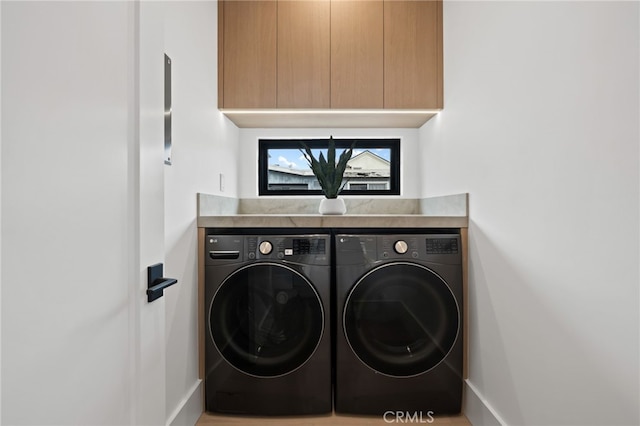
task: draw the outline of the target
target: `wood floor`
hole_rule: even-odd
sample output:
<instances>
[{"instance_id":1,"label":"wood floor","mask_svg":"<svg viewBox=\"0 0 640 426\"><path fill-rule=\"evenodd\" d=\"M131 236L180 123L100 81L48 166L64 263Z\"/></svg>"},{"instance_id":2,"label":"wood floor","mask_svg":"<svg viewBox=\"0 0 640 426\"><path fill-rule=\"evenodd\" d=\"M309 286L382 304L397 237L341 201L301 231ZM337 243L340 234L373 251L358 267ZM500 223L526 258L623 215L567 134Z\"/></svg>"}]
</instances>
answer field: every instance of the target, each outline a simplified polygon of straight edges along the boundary
<instances>
[{"instance_id":1,"label":"wood floor","mask_svg":"<svg viewBox=\"0 0 640 426\"><path fill-rule=\"evenodd\" d=\"M472 426L466 417L462 415L441 417L435 417L432 423L429 423L430 419L425 412L424 418L402 419L404 421L398 421L389 415L386 420L381 417L357 416L338 415L334 414L322 416L278 417L246 417L203 413L195 426L257 426L262 425L281 426L320 426L324 425L345 426L359 425L363 426L368 425L387 425L420 424L459 426Z\"/></svg>"}]
</instances>

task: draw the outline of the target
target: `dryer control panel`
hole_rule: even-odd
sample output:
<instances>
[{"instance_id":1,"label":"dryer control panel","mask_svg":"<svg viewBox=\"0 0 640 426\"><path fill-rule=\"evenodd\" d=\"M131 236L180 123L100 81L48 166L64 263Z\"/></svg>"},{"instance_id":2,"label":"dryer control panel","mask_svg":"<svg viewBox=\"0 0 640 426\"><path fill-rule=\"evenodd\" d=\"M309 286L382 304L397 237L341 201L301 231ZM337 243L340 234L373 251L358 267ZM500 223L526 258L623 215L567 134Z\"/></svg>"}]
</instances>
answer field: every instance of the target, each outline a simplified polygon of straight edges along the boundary
<instances>
[{"instance_id":1,"label":"dryer control panel","mask_svg":"<svg viewBox=\"0 0 640 426\"><path fill-rule=\"evenodd\" d=\"M443 237L432 237L426 239L426 254L459 254L459 239L456 237L451 237L445 236Z\"/></svg>"},{"instance_id":2,"label":"dryer control panel","mask_svg":"<svg viewBox=\"0 0 640 426\"><path fill-rule=\"evenodd\" d=\"M445 263L459 263L461 259L461 249L460 236L456 234L420 234L356 235L338 234L336 238L336 256L340 265L357 265L390 260L406 260L427 261Z\"/></svg>"},{"instance_id":3,"label":"dryer control panel","mask_svg":"<svg viewBox=\"0 0 640 426\"><path fill-rule=\"evenodd\" d=\"M412 257L416 259L420 257L419 242L422 238L416 235L392 235L388 236L379 236L379 259Z\"/></svg>"}]
</instances>

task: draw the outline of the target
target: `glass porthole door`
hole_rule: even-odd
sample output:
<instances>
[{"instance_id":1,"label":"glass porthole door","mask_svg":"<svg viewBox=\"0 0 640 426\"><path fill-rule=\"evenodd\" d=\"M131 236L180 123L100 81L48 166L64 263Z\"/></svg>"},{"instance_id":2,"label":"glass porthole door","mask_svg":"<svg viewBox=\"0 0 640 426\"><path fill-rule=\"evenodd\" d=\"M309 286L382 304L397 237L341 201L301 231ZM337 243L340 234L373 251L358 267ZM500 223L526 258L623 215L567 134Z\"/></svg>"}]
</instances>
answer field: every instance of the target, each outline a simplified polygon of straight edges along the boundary
<instances>
[{"instance_id":1,"label":"glass porthole door","mask_svg":"<svg viewBox=\"0 0 640 426\"><path fill-rule=\"evenodd\" d=\"M428 371L436 366L447 356L457 339L460 320L460 311L455 298L445 281L428 268L416 264L404 263L390 263L374 269L360 279L353 287L347 299L343 315L343 326L349 345L360 360L374 370L383 374L398 377L414 376Z\"/></svg>"},{"instance_id":2,"label":"glass porthole door","mask_svg":"<svg viewBox=\"0 0 640 426\"><path fill-rule=\"evenodd\" d=\"M324 314L321 300L311 283L302 275L290 267L279 264L264 264L249 265L234 272L224 280L214 297L209 310L209 318L211 338L225 360L239 370L253 376L266 377L280 376L295 370L301 366L312 356L322 337L324 324Z\"/></svg>"}]
</instances>

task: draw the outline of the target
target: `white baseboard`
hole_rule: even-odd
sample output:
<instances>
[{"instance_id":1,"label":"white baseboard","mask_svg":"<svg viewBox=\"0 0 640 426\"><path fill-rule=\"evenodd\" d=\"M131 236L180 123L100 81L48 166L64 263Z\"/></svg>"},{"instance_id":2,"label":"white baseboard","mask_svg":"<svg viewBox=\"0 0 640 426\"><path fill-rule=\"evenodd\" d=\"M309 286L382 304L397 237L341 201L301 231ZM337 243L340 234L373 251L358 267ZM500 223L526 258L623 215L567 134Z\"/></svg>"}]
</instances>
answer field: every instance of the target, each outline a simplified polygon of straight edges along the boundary
<instances>
[{"instance_id":1,"label":"white baseboard","mask_svg":"<svg viewBox=\"0 0 640 426\"><path fill-rule=\"evenodd\" d=\"M187 393L181 402L171 415L167 418L166 426L194 426L203 412L203 403L202 380L198 380Z\"/></svg>"},{"instance_id":2,"label":"white baseboard","mask_svg":"<svg viewBox=\"0 0 640 426\"><path fill-rule=\"evenodd\" d=\"M463 412L473 426L505 426L507 425L488 402L481 394L475 386L467 379L465 382L465 394Z\"/></svg>"}]
</instances>

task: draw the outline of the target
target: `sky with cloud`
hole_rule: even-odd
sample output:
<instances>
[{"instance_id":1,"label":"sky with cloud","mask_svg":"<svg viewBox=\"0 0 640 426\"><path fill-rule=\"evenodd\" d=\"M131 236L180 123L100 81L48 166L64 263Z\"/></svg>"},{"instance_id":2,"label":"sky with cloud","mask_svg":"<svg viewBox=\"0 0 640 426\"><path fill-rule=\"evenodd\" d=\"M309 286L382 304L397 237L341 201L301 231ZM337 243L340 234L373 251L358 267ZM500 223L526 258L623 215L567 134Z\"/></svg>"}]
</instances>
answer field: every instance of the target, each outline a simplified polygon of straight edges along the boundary
<instances>
[{"instance_id":1,"label":"sky with cloud","mask_svg":"<svg viewBox=\"0 0 640 426\"><path fill-rule=\"evenodd\" d=\"M293 169L302 170L308 170L309 168L306 160L301 151L296 148L294 149L269 149L269 165L276 165ZM373 149L370 151L389 161L390 159L390 149ZM321 150L313 149L312 152L317 159L320 154ZM354 150L352 157L355 156L364 151L362 150ZM338 149L336 155L337 159L342 152L342 150ZM326 149L322 151L325 156L328 154Z\"/></svg>"}]
</instances>

